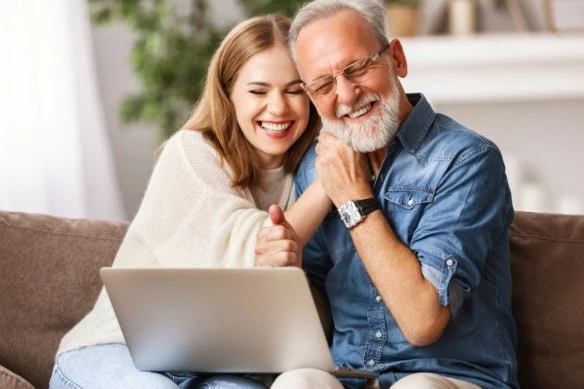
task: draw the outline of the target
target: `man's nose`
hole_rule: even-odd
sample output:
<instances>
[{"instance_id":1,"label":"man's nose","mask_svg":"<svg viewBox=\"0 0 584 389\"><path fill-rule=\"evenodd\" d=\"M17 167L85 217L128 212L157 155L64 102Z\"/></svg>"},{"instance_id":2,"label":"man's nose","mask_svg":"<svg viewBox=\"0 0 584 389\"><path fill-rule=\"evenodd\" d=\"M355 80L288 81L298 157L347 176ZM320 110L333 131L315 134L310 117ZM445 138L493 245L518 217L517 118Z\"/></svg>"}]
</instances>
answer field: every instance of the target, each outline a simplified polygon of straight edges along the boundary
<instances>
[{"instance_id":1,"label":"man's nose","mask_svg":"<svg viewBox=\"0 0 584 389\"><path fill-rule=\"evenodd\" d=\"M336 87L337 103L345 105L352 106L358 96L355 84L348 79L342 74L341 74L336 77Z\"/></svg>"}]
</instances>

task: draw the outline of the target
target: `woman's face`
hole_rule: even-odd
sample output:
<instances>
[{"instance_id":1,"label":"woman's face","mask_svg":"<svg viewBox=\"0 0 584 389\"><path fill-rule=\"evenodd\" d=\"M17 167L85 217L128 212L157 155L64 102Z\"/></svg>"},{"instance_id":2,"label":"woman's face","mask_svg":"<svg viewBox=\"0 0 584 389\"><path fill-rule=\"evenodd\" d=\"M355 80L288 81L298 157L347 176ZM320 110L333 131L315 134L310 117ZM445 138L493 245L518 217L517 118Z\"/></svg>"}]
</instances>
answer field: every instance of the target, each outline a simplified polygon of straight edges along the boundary
<instances>
[{"instance_id":1,"label":"woman's face","mask_svg":"<svg viewBox=\"0 0 584 389\"><path fill-rule=\"evenodd\" d=\"M280 167L283 162L284 155L305 130L309 119L309 99L300 86L300 79L286 47L277 45L253 56L243 65L233 86L230 98L234 106L238 123L246 138L256 150L264 169Z\"/></svg>"}]
</instances>

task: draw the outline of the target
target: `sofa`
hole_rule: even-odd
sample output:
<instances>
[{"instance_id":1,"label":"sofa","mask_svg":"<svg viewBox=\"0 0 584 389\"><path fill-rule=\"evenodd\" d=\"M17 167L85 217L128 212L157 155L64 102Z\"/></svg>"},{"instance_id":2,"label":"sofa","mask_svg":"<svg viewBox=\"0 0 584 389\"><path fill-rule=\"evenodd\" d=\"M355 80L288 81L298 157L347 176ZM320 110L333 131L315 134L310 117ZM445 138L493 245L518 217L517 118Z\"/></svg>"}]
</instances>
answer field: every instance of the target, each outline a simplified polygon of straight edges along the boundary
<instances>
[{"instance_id":1,"label":"sofa","mask_svg":"<svg viewBox=\"0 0 584 389\"><path fill-rule=\"evenodd\" d=\"M128 223L83 219L75 220L43 215L0 211L0 389L47 388L54 357L60 338L90 310L102 285L98 273L99 268L110 265L128 227ZM584 216L574 216L517 212L511 230L511 261L513 281L513 308L519 334L518 351L520 383L526 389L553 388L574 389L584 387Z\"/></svg>"}]
</instances>

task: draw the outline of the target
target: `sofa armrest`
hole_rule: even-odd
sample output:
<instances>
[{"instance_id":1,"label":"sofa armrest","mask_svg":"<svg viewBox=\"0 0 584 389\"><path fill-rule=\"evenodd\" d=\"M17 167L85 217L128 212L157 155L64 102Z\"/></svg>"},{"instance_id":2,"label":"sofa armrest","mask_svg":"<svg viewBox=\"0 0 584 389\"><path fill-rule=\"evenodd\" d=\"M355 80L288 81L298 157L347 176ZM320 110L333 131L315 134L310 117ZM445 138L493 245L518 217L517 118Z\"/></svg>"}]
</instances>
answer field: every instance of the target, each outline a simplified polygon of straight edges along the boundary
<instances>
[{"instance_id":1,"label":"sofa armrest","mask_svg":"<svg viewBox=\"0 0 584 389\"><path fill-rule=\"evenodd\" d=\"M0 388L5 389L35 389L28 381L0 365Z\"/></svg>"},{"instance_id":2,"label":"sofa armrest","mask_svg":"<svg viewBox=\"0 0 584 389\"><path fill-rule=\"evenodd\" d=\"M36 387L47 387L58 345L62 336L90 310L102 285L98 272L99 268L111 265L127 228L127 223L116 223L107 221L66 219L43 215L0 211L0 313L0 363L29 381Z\"/></svg>"},{"instance_id":3,"label":"sofa armrest","mask_svg":"<svg viewBox=\"0 0 584 389\"><path fill-rule=\"evenodd\" d=\"M513 286L513 297L512 306L518 330L518 352L520 385L524 388L581 388L584 381L584 313L584 295L582 287L584 280L584 215L564 215L537 213L517 212L511 228L511 239L510 243Z\"/></svg>"}]
</instances>

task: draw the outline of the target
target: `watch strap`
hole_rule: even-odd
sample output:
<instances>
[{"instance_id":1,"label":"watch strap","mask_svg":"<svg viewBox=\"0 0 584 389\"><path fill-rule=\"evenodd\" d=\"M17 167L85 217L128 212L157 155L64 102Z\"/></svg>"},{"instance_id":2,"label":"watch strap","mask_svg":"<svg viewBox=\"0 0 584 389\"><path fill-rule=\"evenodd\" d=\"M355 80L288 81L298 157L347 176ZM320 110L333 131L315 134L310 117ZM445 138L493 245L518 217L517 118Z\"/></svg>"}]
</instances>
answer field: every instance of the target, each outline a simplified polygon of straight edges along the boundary
<instances>
[{"instance_id":1,"label":"watch strap","mask_svg":"<svg viewBox=\"0 0 584 389\"><path fill-rule=\"evenodd\" d=\"M360 210L362 215L365 216L380 208L378 201L374 198L367 198L369 199L358 200L354 201L357 206Z\"/></svg>"}]
</instances>

